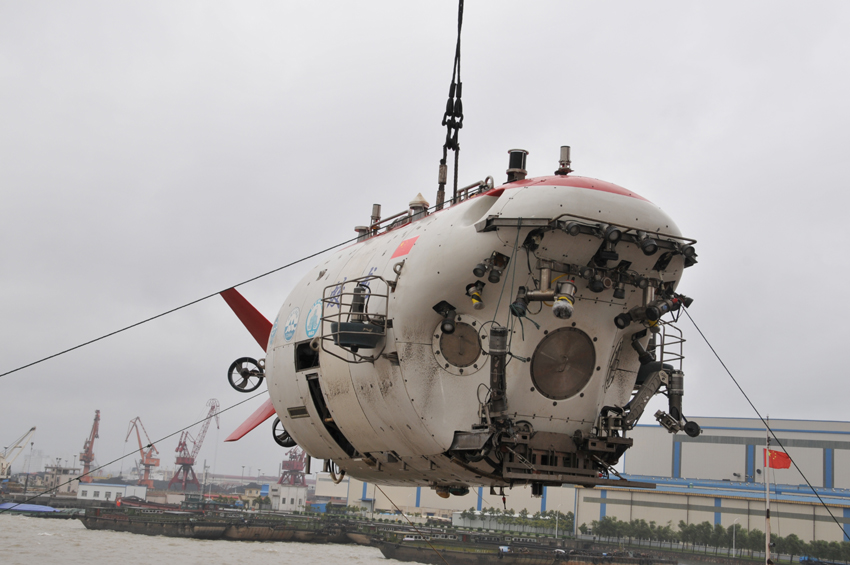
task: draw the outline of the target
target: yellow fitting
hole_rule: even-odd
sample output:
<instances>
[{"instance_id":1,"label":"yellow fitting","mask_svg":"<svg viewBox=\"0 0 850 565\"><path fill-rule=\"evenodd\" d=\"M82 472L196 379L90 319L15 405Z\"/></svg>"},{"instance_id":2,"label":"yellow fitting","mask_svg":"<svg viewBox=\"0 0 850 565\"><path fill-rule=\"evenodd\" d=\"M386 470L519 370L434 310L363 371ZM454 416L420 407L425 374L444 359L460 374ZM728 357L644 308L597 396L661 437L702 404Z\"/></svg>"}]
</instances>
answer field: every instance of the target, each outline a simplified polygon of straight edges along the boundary
<instances>
[{"instance_id":1,"label":"yellow fitting","mask_svg":"<svg viewBox=\"0 0 850 565\"><path fill-rule=\"evenodd\" d=\"M484 309L484 304L481 295L480 291L471 291L470 294L474 309Z\"/></svg>"}]
</instances>

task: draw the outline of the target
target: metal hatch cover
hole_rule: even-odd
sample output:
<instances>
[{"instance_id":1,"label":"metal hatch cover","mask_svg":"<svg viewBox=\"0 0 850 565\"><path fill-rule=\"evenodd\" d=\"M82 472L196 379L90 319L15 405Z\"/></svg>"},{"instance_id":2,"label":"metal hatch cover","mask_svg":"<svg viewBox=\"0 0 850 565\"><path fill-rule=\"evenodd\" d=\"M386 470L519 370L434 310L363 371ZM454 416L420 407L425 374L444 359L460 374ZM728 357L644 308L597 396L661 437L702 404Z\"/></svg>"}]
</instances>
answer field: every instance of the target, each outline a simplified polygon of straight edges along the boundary
<instances>
[{"instance_id":1,"label":"metal hatch cover","mask_svg":"<svg viewBox=\"0 0 850 565\"><path fill-rule=\"evenodd\" d=\"M556 330L545 337L537 346L531 360L531 376L536 389L543 395L550 399L561 400L574 396L587 384L593 374L596 359L593 342L585 332L576 328L569 327Z\"/></svg>"}]
</instances>

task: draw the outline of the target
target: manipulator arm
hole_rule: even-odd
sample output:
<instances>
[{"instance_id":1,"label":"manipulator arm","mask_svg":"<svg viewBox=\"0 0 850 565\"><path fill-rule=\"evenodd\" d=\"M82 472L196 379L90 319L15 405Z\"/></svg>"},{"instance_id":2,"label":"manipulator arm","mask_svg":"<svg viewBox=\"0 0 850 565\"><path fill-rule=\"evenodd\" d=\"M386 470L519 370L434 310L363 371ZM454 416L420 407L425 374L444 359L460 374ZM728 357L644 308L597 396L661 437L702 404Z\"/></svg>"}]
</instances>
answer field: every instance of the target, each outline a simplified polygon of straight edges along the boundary
<instances>
[{"instance_id":1,"label":"manipulator arm","mask_svg":"<svg viewBox=\"0 0 850 565\"><path fill-rule=\"evenodd\" d=\"M669 404L669 413L660 410L655 413L656 420L671 433L684 430L686 434L692 437L698 436L701 431L698 424L689 421L684 417L682 409L684 372L654 361L654 357L641 345L638 339L638 333L632 338L632 345L638 353L641 361L642 368L652 370L640 385L636 394L625 407L627 412L623 420L624 429L632 429L636 425L651 398L660 392L662 386L666 387Z\"/></svg>"}]
</instances>

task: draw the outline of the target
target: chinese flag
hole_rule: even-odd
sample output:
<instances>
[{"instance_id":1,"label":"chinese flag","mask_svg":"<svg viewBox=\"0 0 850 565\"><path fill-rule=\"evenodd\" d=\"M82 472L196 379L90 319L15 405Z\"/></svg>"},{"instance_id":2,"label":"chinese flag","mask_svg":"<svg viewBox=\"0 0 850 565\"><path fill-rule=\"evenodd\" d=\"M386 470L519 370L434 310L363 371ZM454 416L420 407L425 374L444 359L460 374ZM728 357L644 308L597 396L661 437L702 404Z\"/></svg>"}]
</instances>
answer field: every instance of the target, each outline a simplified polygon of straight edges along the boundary
<instances>
[{"instance_id":1,"label":"chinese flag","mask_svg":"<svg viewBox=\"0 0 850 565\"><path fill-rule=\"evenodd\" d=\"M777 469L786 469L791 467L791 459L785 452L764 449L765 463L767 467Z\"/></svg>"},{"instance_id":2,"label":"chinese flag","mask_svg":"<svg viewBox=\"0 0 850 565\"><path fill-rule=\"evenodd\" d=\"M415 237L402 241L393 254L390 259L395 258L409 254L413 246L417 240L419 236L415 236Z\"/></svg>"}]
</instances>

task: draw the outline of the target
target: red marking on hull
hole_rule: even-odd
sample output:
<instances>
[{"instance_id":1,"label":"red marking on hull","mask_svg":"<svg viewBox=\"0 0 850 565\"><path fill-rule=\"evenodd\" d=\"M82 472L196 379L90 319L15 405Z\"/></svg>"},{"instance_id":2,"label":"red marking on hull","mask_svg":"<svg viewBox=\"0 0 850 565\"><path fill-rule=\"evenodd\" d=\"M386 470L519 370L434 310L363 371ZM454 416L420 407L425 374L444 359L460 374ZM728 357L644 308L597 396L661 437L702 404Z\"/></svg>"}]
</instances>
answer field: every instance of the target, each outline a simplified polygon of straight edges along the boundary
<instances>
[{"instance_id":1,"label":"red marking on hull","mask_svg":"<svg viewBox=\"0 0 850 565\"><path fill-rule=\"evenodd\" d=\"M267 347L272 327L272 323L267 319L255 308L237 291L232 288L219 293L265 352Z\"/></svg>"},{"instance_id":2,"label":"red marking on hull","mask_svg":"<svg viewBox=\"0 0 850 565\"><path fill-rule=\"evenodd\" d=\"M276 413L273 405L271 399L267 399L263 405L259 408L234 431L225 440L225 442L237 441L264 422Z\"/></svg>"},{"instance_id":3,"label":"red marking on hull","mask_svg":"<svg viewBox=\"0 0 850 565\"><path fill-rule=\"evenodd\" d=\"M415 237L402 241L396 249L391 258L391 259L407 255L411 250L419 236L415 236Z\"/></svg>"},{"instance_id":4,"label":"red marking on hull","mask_svg":"<svg viewBox=\"0 0 850 565\"><path fill-rule=\"evenodd\" d=\"M503 187L497 187L481 194L484 196L499 197L504 192L505 188Z\"/></svg>"},{"instance_id":5,"label":"red marking on hull","mask_svg":"<svg viewBox=\"0 0 850 565\"><path fill-rule=\"evenodd\" d=\"M495 191L518 187L540 185L568 186L606 192L648 201L647 199L634 192L615 184L600 180L587 177L563 175L555 175L551 176L531 178L513 182L494 189L483 194L496 196Z\"/></svg>"}]
</instances>

